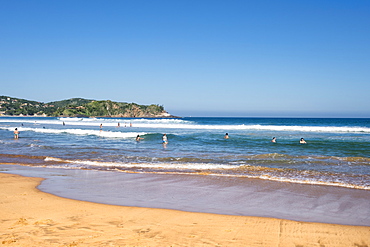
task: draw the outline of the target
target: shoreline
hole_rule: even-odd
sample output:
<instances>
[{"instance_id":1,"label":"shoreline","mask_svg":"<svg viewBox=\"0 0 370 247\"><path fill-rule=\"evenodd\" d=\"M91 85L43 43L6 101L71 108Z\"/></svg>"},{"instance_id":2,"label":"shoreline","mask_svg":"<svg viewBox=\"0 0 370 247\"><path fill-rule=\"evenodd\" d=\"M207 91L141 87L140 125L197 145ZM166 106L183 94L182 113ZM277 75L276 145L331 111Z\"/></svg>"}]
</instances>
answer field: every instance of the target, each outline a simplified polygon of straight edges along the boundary
<instances>
[{"instance_id":1,"label":"shoreline","mask_svg":"<svg viewBox=\"0 0 370 247\"><path fill-rule=\"evenodd\" d=\"M117 246L121 245L136 246L276 246L364 246L370 245L370 227L360 226L352 226L318 223L311 223L269 218L184 212L175 210L116 206L81 201L63 198L35 189L44 180L41 178L25 177L18 175L0 173L0 196L1 200L0 209L1 222L0 228L4 229L0 235L0 242L5 246Z\"/></svg>"},{"instance_id":2,"label":"shoreline","mask_svg":"<svg viewBox=\"0 0 370 247\"><path fill-rule=\"evenodd\" d=\"M109 171L49 168L24 166L16 165L0 165L1 173L9 173L29 177L41 177L45 179L37 188L41 191L65 198L112 205L137 207L170 209L189 212L195 212L239 216L252 216L291 220L295 221L360 226L370 226L370 191L318 185L309 185L254 179L190 175L132 173Z\"/></svg>"}]
</instances>

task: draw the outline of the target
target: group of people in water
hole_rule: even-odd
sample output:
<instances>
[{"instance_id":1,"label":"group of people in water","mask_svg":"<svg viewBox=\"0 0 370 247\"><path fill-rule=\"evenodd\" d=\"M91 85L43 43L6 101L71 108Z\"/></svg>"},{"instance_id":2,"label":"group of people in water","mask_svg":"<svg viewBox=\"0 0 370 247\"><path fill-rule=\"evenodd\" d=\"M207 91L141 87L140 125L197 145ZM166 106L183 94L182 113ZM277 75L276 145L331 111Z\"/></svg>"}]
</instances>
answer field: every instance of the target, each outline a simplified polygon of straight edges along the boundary
<instances>
[{"instance_id":1,"label":"group of people in water","mask_svg":"<svg viewBox=\"0 0 370 247\"><path fill-rule=\"evenodd\" d=\"M164 144L168 144L168 139L166 134L163 134L162 139L162 143ZM141 140L145 138L141 138L139 134L138 136L137 134L136 141L140 141Z\"/></svg>"},{"instance_id":2,"label":"group of people in water","mask_svg":"<svg viewBox=\"0 0 370 247\"><path fill-rule=\"evenodd\" d=\"M299 143L302 144L306 144L307 142L303 139L305 138L301 138ZM276 137L273 137L271 141L271 142L276 143L277 141ZM229 135L227 132L224 137L224 139L229 139Z\"/></svg>"},{"instance_id":3,"label":"group of people in water","mask_svg":"<svg viewBox=\"0 0 370 247\"><path fill-rule=\"evenodd\" d=\"M163 134L162 139L162 143L164 144L168 144L168 139L166 134ZM17 139L19 138L19 130L16 128L15 127L14 134L14 138ZM145 139L139 136L141 135L137 135L136 137L136 141L139 141ZM304 138L301 138L299 142L301 144L306 144L306 140L305 142ZM276 137L273 137L271 141L271 142L276 143L277 141ZM224 139L229 139L229 135L227 132L224 137ZM100 124L100 131L102 131L102 124ZM130 127L132 127L131 123L130 122ZM63 125L65 125L64 123L63 121Z\"/></svg>"},{"instance_id":4,"label":"group of people in water","mask_svg":"<svg viewBox=\"0 0 370 247\"><path fill-rule=\"evenodd\" d=\"M304 138L301 138L299 142L301 144L306 144L306 140L305 142ZM276 142L276 137L273 137L271 141L271 142L276 143L277 141Z\"/></svg>"},{"instance_id":5,"label":"group of people in water","mask_svg":"<svg viewBox=\"0 0 370 247\"><path fill-rule=\"evenodd\" d=\"M103 126L104 125L100 124L100 131L102 131ZM117 128L121 127L120 123L118 123L117 126ZM129 126L130 127L132 127L132 123L130 121ZM126 123L124 126L125 127L127 127ZM64 123L63 121L63 125L66 125Z\"/></svg>"}]
</instances>

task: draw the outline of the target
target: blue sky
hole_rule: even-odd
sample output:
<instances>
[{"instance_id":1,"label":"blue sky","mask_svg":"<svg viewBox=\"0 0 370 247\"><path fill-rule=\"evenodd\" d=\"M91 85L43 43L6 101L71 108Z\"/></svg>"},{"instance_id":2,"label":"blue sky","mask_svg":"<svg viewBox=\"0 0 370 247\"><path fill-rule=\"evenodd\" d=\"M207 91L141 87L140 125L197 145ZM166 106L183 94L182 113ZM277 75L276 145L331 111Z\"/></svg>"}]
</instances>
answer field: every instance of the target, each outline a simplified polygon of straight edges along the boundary
<instances>
[{"instance_id":1,"label":"blue sky","mask_svg":"<svg viewBox=\"0 0 370 247\"><path fill-rule=\"evenodd\" d=\"M306 117L370 117L370 1L362 0L265 1L211 0L122 0L118 1L74 0L16 1L0 0L0 95L4 95L46 102L77 97L144 104L161 104L172 114L181 116Z\"/></svg>"}]
</instances>

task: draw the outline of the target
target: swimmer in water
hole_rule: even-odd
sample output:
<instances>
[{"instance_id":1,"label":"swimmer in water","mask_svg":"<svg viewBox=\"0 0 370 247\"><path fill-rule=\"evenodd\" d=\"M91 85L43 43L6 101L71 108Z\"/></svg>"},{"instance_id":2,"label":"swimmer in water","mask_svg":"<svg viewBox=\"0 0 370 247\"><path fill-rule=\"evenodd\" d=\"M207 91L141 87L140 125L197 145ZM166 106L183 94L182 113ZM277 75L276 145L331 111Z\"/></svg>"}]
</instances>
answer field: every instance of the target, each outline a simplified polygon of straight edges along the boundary
<instances>
[{"instance_id":1,"label":"swimmer in water","mask_svg":"<svg viewBox=\"0 0 370 247\"><path fill-rule=\"evenodd\" d=\"M227 132L224 137L224 139L229 139L229 134Z\"/></svg>"},{"instance_id":2,"label":"swimmer in water","mask_svg":"<svg viewBox=\"0 0 370 247\"><path fill-rule=\"evenodd\" d=\"M276 137L273 137L271 141L271 142L276 143Z\"/></svg>"},{"instance_id":3,"label":"swimmer in water","mask_svg":"<svg viewBox=\"0 0 370 247\"><path fill-rule=\"evenodd\" d=\"M136 141L140 141L141 140L145 138L141 138L139 134L138 136L137 134Z\"/></svg>"},{"instance_id":4,"label":"swimmer in water","mask_svg":"<svg viewBox=\"0 0 370 247\"><path fill-rule=\"evenodd\" d=\"M306 140L305 142L304 138L301 138L300 140L300 144L306 144Z\"/></svg>"}]
</instances>

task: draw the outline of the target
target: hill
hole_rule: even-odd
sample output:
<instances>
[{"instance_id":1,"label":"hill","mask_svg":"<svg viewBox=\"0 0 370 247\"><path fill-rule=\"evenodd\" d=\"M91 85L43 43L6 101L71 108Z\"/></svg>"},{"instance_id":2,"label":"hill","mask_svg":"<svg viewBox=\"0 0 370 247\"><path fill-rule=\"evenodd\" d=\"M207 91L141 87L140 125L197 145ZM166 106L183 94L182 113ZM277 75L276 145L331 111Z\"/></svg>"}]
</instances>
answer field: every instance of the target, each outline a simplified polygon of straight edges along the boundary
<instances>
[{"instance_id":1,"label":"hill","mask_svg":"<svg viewBox=\"0 0 370 247\"><path fill-rule=\"evenodd\" d=\"M65 117L119 117L136 118L140 117L151 118L173 118L175 117L166 112L163 106L154 104L150 105L140 105L135 103L115 102L108 100L99 101L80 98L76 98L46 103L4 96L0 96L0 115L21 116L42 116Z\"/></svg>"}]
</instances>

